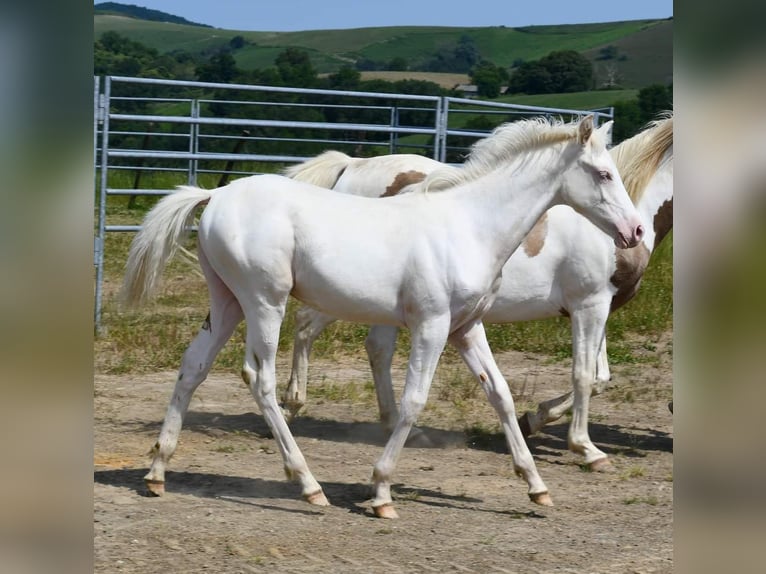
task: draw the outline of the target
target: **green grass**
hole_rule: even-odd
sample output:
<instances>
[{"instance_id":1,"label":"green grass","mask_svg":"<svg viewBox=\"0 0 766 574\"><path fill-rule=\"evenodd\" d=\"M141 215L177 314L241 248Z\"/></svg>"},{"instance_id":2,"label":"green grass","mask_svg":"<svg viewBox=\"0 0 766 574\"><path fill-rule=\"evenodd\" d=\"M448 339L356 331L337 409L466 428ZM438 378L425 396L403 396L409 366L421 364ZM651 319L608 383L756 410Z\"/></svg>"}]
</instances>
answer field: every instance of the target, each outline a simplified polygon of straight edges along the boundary
<instances>
[{"instance_id":1,"label":"green grass","mask_svg":"<svg viewBox=\"0 0 766 574\"><path fill-rule=\"evenodd\" d=\"M495 101L525 105L561 108L579 110L590 110L608 107L618 101L635 99L639 91L631 88L626 90L600 90L581 92L554 94L522 95L502 95Z\"/></svg>"}]
</instances>

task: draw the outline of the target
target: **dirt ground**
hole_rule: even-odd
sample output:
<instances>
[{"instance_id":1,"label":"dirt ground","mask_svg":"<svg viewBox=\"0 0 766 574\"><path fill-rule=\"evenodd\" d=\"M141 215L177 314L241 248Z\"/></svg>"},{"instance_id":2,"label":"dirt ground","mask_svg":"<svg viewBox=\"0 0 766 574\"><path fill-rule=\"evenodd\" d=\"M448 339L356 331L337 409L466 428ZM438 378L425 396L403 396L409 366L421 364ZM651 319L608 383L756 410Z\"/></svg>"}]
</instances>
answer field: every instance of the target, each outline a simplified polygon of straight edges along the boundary
<instances>
[{"instance_id":1,"label":"dirt ground","mask_svg":"<svg viewBox=\"0 0 766 574\"><path fill-rule=\"evenodd\" d=\"M611 458L615 470L609 474L586 472L566 446L567 420L562 419L529 440L530 447L556 506L538 507L528 500L525 483L512 473L510 457L495 416L479 389L454 391L454 380L469 377L463 365L446 361L436 374L427 407L418 423L434 444L429 448L406 448L398 464L394 497L400 520L374 519L369 502L369 477L386 438L379 426L365 358L312 362L309 408L290 425L310 467L334 506L319 509L300 500L298 486L285 480L281 457L262 417L237 373L215 373L197 390L167 477L167 494L161 498L147 497L141 480L150 463L146 453L156 440L176 374L169 371L145 376L96 375L94 403L94 549L96 572L337 573L455 572L540 574L547 573L665 573L673 571L673 425L667 404L672 395L672 351L668 336L647 351L656 361L613 367L613 388L591 401L591 437ZM519 412L569 389L570 364L508 351L496 357L512 388ZM279 381L287 380L289 355L280 356ZM402 381L404 364L396 365L396 380ZM342 392L349 384L356 392Z\"/></svg>"}]
</instances>

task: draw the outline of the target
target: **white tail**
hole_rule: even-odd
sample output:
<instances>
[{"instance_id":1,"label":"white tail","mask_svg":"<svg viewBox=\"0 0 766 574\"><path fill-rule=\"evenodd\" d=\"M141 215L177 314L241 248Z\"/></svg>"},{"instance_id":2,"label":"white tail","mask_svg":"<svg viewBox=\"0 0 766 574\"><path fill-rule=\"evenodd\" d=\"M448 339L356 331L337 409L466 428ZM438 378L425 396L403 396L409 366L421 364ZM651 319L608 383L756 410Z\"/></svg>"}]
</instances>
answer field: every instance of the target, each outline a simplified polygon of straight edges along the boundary
<instances>
[{"instance_id":1,"label":"white tail","mask_svg":"<svg viewBox=\"0 0 766 574\"><path fill-rule=\"evenodd\" d=\"M342 152L330 150L302 163L291 166L283 170L283 174L292 179L315 185L329 189L333 188L347 166L352 163L355 159Z\"/></svg>"},{"instance_id":2,"label":"white tail","mask_svg":"<svg viewBox=\"0 0 766 574\"><path fill-rule=\"evenodd\" d=\"M146 216L141 229L131 243L121 295L124 302L130 306L136 306L151 298L159 285L162 273L167 263L183 240L188 234L195 208L202 203L208 201L215 190L206 190L190 186L180 186L176 192L163 198Z\"/></svg>"}]
</instances>

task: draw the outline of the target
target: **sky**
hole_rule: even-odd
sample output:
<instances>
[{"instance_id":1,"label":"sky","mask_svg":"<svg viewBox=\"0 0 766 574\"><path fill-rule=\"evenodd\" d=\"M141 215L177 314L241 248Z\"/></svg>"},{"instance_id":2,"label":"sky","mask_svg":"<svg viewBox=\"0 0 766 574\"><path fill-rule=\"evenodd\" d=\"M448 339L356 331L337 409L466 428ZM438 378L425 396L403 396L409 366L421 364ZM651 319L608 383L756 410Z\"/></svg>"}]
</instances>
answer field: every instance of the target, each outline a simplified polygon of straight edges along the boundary
<instances>
[{"instance_id":1,"label":"sky","mask_svg":"<svg viewBox=\"0 0 766 574\"><path fill-rule=\"evenodd\" d=\"M418 26L445 26L468 27L501 26L514 27L534 25L586 23L644 19L658 19L673 16L673 0L645 0L637 1L615 0L525 0L521 2L510 0L379 0L374 2L358 0L123 0L122 4L133 4L169 13L191 21L229 30L272 31L286 31L411 25Z\"/></svg>"}]
</instances>

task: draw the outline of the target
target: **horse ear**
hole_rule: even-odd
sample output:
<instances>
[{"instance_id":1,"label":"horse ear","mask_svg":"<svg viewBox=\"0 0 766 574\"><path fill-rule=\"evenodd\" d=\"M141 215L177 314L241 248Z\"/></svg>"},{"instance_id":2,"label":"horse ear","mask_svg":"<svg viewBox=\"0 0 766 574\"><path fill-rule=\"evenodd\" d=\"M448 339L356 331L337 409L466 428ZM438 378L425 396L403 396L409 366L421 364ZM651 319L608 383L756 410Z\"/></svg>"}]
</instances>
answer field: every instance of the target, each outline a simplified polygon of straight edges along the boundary
<instances>
[{"instance_id":1,"label":"horse ear","mask_svg":"<svg viewBox=\"0 0 766 574\"><path fill-rule=\"evenodd\" d=\"M601 132L606 146L610 146L612 142L612 133L614 121L610 120L605 123L599 128L599 132Z\"/></svg>"},{"instance_id":2,"label":"horse ear","mask_svg":"<svg viewBox=\"0 0 766 574\"><path fill-rule=\"evenodd\" d=\"M593 132L593 121L594 117L592 114L583 118L580 122L578 126L578 141L581 145L585 145L589 140Z\"/></svg>"}]
</instances>

